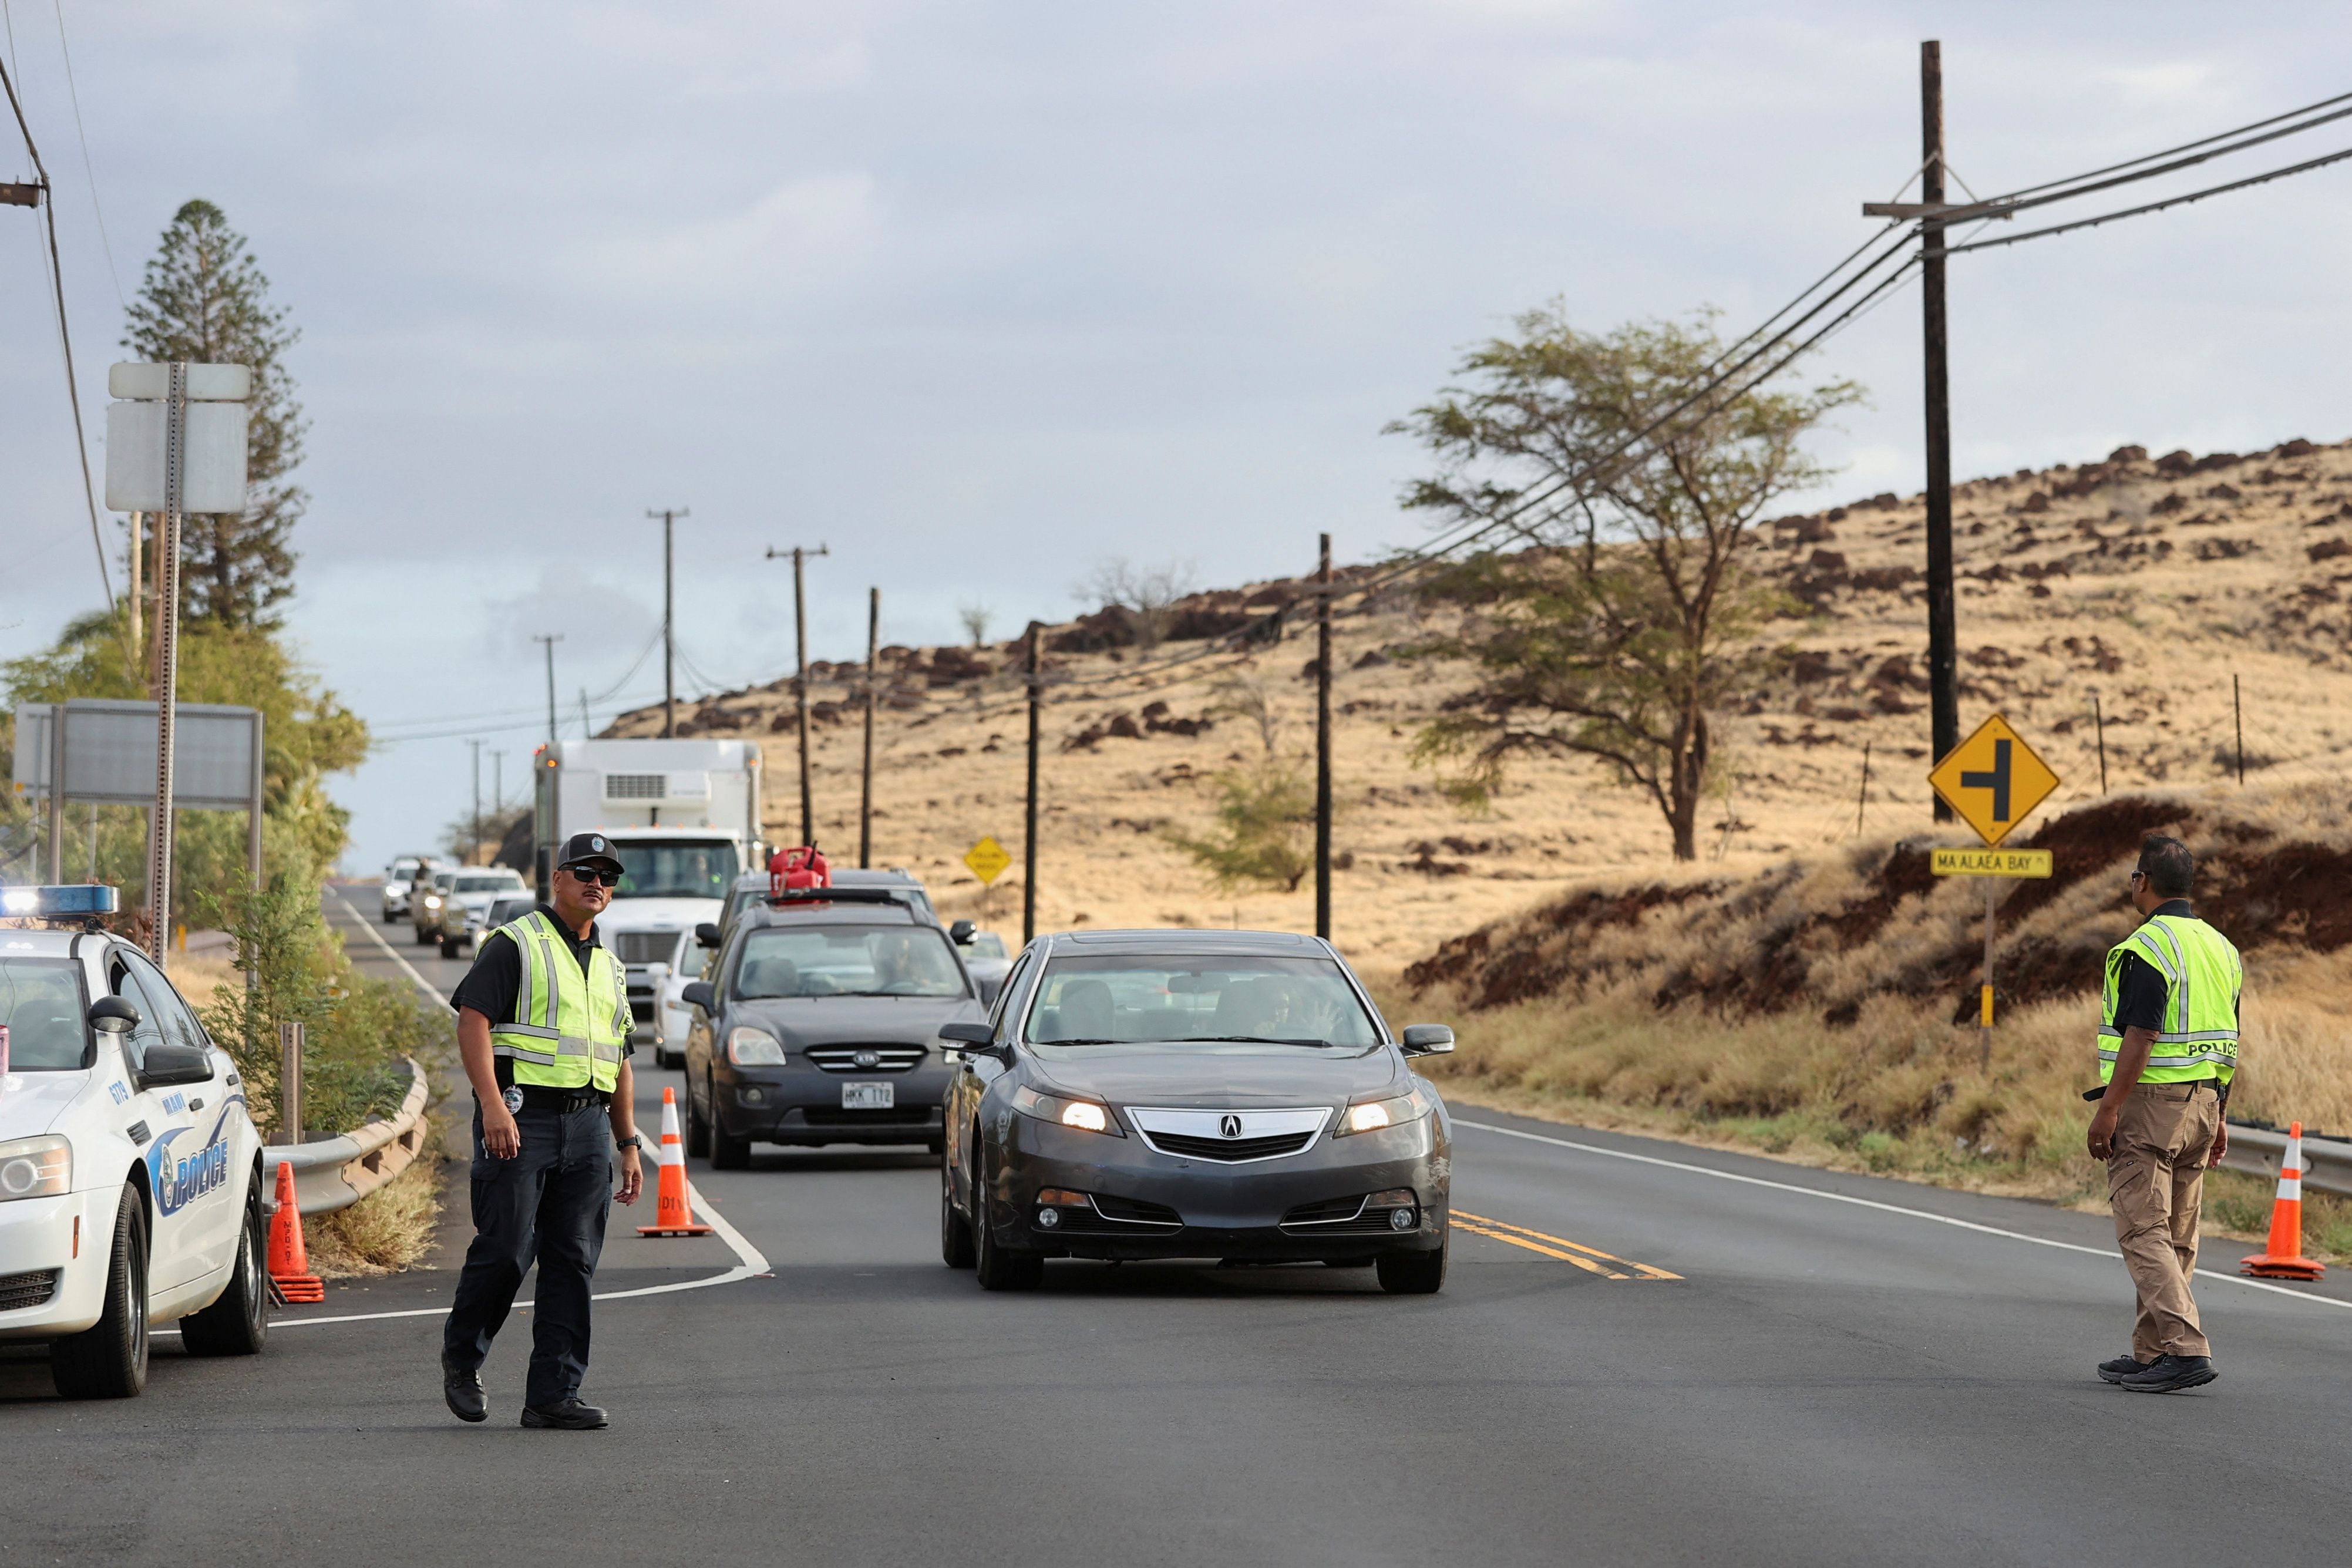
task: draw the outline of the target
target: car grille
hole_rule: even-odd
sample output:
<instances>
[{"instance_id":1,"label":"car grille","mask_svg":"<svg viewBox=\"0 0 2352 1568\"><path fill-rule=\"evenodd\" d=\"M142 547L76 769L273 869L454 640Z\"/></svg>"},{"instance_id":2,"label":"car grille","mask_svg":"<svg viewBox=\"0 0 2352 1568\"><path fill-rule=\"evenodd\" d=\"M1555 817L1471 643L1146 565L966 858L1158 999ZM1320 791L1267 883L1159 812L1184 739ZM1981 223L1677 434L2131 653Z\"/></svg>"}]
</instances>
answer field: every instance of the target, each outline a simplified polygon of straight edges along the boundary
<instances>
[{"instance_id":1,"label":"car grille","mask_svg":"<svg viewBox=\"0 0 2352 1568\"><path fill-rule=\"evenodd\" d=\"M881 1110L847 1110L836 1107L807 1107L802 1112L803 1121L808 1125L827 1127L899 1126L937 1122L942 1119L940 1107L934 1105L908 1105Z\"/></svg>"},{"instance_id":2,"label":"car grille","mask_svg":"<svg viewBox=\"0 0 2352 1568\"><path fill-rule=\"evenodd\" d=\"M0 1312L28 1309L48 1303L55 1292L59 1273L55 1268L0 1276Z\"/></svg>"},{"instance_id":3,"label":"car grille","mask_svg":"<svg viewBox=\"0 0 2352 1568\"><path fill-rule=\"evenodd\" d=\"M803 1054L813 1065L832 1073L905 1072L918 1066L928 1053L922 1046L893 1045L842 1045L807 1047ZM875 1059L861 1064L857 1058L863 1054Z\"/></svg>"},{"instance_id":4,"label":"car grille","mask_svg":"<svg viewBox=\"0 0 2352 1568\"><path fill-rule=\"evenodd\" d=\"M1257 1138L1228 1139L1153 1131L1150 1141L1163 1152L1178 1156L1225 1162L1239 1162L1298 1152L1310 1145L1318 1135L1316 1129L1302 1132L1286 1133Z\"/></svg>"},{"instance_id":5,"label":"car grille","mask_svg":"<svg viewBox=\"0 0 2352 1568\"><path fill-rule=\"evenodd\" d=\"M1285 1230L1299 1227L1316 1234L1393 1234L1389 1208L1366 1210L1367 1198L1363 1194L1297 1206L1286 1214L1280 1224Z\"/></svg>"},{"instance_id":6,"label":"car grille","mask_svg":"<svg viewBox=\"0 0 2352 1568\"><path fill-rule=\"evenodd\" d=\"M614 944L616 955L624 964L635 965L670 963L674 958L679 939L678 931L624 931L616 934Z\"/></svg>"}]
</instances>

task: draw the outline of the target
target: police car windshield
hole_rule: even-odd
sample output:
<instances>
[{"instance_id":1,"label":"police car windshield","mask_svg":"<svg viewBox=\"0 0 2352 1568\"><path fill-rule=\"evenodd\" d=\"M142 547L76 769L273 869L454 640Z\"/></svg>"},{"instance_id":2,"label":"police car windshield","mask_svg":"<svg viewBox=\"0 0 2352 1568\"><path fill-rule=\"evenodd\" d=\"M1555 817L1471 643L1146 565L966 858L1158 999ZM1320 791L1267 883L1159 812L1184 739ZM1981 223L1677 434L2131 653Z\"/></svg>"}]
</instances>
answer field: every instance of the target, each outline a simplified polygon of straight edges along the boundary
<instances>
[{"instance_id":1,"label":"police car windshield","mask_svg":"<svg viewBox=\"0 0 2352 1568\"><path fill-rule=\"evenodd\" d=\"M7 1027L7 1068L8 1072L74 1070L89 1066L92 1047L75 965L69 961L0 957L0 1022Z\"/></svg>"},{"instance_id":2,"label":"police car windshield","mask_svg":"<svg viewBox=\"0 0 2352 1568\"><path fill-rule=\"evenodd\" d=\"M1244 955L1097 955L1056 956L1046 968L1027 1022L1026 1041L1042 1044L1092 1045L1127 1042L1270 1044L1365 1048L1378 1041L1372 1022L1335 962L1328 959Z\"/></svg>"},{"instance_id":3,"label":"police car windshield","mask_svg":"<svg viewBox=\"0 0 2352 1568\"><path fill-rule=\"evenodd\" d=\"M740 871L734 845L721 840L638 844L618 843L614 847L623 867L623 879L614 891L614 898L646 897L724 899Z\"/></svg>"},{"instance_id":4,"label":"police car windshield","mask_svg":"<svg viewBox=\"0 0 2352 1568\"><path fill-rule=\"evenodd\" d=\"M735 995L741 999L808 998L844 995L877 995L952 998L967 995L965 978L942 933L933 926L900 927L795 927L761 929L747 934L736 974Z\"/></svg>"}]
</instances>

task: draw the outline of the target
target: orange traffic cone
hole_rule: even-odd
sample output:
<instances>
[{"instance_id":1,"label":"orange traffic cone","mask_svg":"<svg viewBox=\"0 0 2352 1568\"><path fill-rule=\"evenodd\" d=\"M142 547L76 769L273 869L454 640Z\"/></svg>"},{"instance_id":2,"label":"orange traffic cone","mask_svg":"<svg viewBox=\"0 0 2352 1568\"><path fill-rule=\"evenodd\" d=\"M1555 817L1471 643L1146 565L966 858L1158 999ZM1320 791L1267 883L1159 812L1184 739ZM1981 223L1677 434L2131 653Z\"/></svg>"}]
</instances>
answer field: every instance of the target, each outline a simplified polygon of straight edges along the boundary
<instances>
[{"instance_id":1,"label":"orange traffic cone","mask_svg":"<svg viewBox=\"0 0 2352 1568\"><path fill-rule=\"evenodd\" d=\"M659 1153L656 1217L655 1224L638 1227L643 1237L688 1237L712 1234L712 1226L695 1222L688 1197L683 1150L674 1087L664 1087L663 1113Z\"/></svg>"},{"instance_id":2,"label":"orange traffic cone","mask_svg":"<svg viewBox=\"0 0 2352 1568\"><path fill-rule=\"evenodd\" d=\"M268 1271L282 1297L290 1303L311 1303L324 1300L323 1282L310 1272L291 1162L281 1161L278 1168L275 1213L271 1226Z\"/></svg>"},{"instance_id":3,"label":"orange traffic cone","mask_svg":"<svg viewBox=\"0 0 2352 1568\"><path fill-rule=\"evenodd\" d=\"M2282 1159L2280 1177L2265 1253L2242 1259L2240 1273L2252 1276L2314 1281L2323 1274L2325 1266L2302 1257L2301 1178L2304 1171L2300 1121L2292 1124L2287 1145Z\"/></svg>"}]
</instances>

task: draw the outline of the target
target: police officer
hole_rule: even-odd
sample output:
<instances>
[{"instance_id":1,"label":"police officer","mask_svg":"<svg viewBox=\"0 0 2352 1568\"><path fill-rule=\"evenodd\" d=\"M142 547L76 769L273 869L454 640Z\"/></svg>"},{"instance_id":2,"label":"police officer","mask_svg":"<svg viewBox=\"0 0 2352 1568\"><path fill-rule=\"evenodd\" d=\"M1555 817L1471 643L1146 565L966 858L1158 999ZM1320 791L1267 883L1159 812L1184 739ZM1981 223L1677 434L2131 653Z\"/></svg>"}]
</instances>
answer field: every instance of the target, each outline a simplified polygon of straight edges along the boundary
<instances>
[{"instance_id":1,"label":"police officer","mask_svg":"<svg viewBox=\"0 0 2352 1568\"><path fill-rule=\"evenodd\" d=\"M2131 1353L2100 1364L2100 1377L2132 1391L2168 1393L2200 1386L2218 1376L2190 1289L2197 1255L2202 1176L2227 1151L2225 1104L2239 1057L2238 1020L2244 972L2237 951L2218 931L2194 916L2189 899L2196 865L2188 846L2173 837L2149 835L2127 886L2143 923L2106 955L2098 1057L2104 1089L2085 1096L2099 1102L2087 1133L2090 1156L2106 1163L2116 1232L2138 1299Z\"/></svg>"},{"instance_id":2,"label":"police officer","mask_svg":"<svg viewBox=\"0 0 2352 1568\"><path fill-rule=\"evenodd\" d=\"M529 1266L538 1263L532 1344L521 1426L587 1430L607 1426L606 1413L577 1397L589 1356L591 1286L613 1194L606 1131L620 1152L619 1201L633 1205L642 1188L639 1141L635 1131L629 1037L633 1022L622 967L598 942L594 919L608 904L624 868L604 837L585 832L563 844L551 874L551 901L483 936L474 966L454 994L462 1061L476 1095L470 1203L476 1227L446 1324L442 1359L446 1403L458 1418L478 1423L488 1415L479 1369Z\"/></svg>"}]
</instances>

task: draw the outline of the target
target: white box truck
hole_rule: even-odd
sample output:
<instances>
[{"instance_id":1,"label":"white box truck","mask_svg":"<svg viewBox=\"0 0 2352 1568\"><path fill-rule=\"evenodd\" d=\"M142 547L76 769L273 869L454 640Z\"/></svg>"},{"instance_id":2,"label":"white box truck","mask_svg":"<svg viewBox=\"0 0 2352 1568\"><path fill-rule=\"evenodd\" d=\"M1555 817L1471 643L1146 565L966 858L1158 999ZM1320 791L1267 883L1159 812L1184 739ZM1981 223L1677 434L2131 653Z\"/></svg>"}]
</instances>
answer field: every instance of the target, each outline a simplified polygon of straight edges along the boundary
<instances>
[{"instance_id":1,"label":"white box truck","mask_svg":"<svg viewBox=\"0 0 2352 1568\"><path fill-rule=\"evenodd\" d=\"M540 896L545 900L552 854L572 834L596 830L611 839L625 871L600 926L602 940L625 967L638 1047L650 1047L660 1067L682 1058L687 1012L677 994L694 975L687 971L697 923L718 921L728 893L740 872L766 864L761 819L761 755L758 742L740 740L615 739L555 742L535 754L534 837Z\"/></svg>"}]
</instances>

